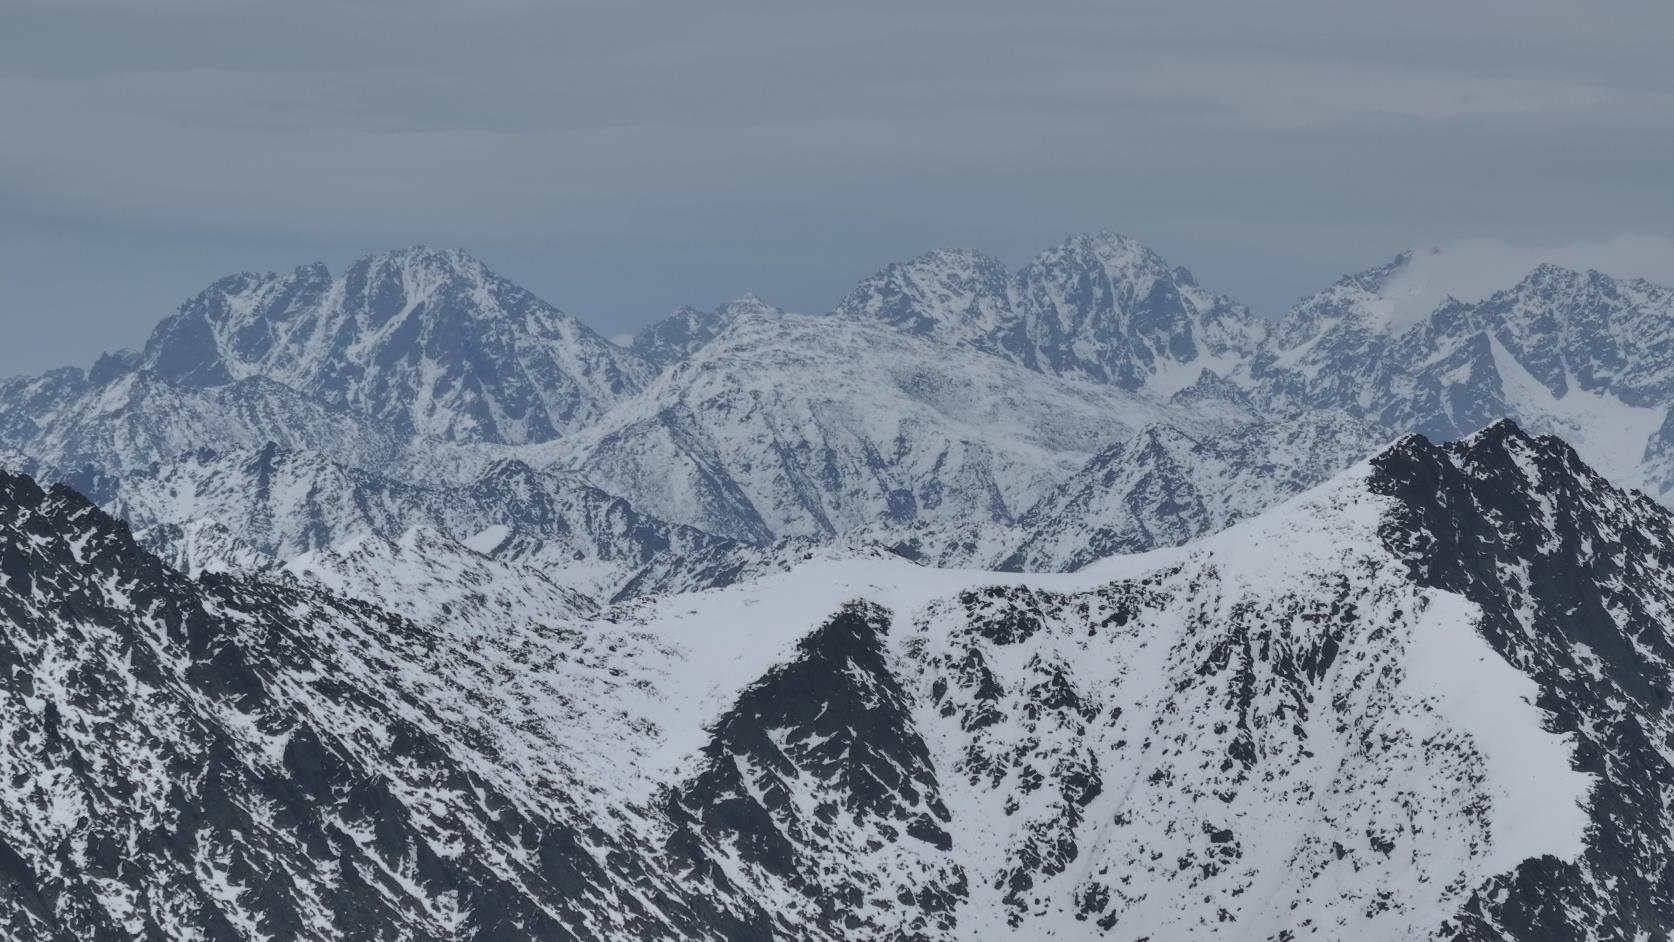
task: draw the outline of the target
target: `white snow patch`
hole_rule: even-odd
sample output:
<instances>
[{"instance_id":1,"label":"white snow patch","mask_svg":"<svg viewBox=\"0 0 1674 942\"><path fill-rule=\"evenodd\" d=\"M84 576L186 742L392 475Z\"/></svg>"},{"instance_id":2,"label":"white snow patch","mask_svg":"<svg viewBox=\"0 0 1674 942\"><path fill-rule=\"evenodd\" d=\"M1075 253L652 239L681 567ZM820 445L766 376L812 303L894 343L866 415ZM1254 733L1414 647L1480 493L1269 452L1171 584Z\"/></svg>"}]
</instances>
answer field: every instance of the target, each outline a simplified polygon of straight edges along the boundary
<instances>
[{"instance_id":1,"label":"white snow patch","mask_svg":"<svg viewBox=\"0 0 1674 942\"><path fill-rule=\"evenodd\" d=\"M1520 861L1549 853L1561 859L1576 859L1582 852L1589 819L1586 808L1595 779L1571 768L1571 737L1544 729L1544 712L1535 705L1539 685L1501 658L1476 631L1478 609L1462 597L1438 592L1429 596L1430 606L1416 621L1407 645L1407 686L1451 725L1466 732L1484 756L1492 807L1490 815L1494 845L1489 856L1491 871L1511 871Z\"/></svg>"},{"instance_id":2,"label":"white snow patch","mask_svg":"<svg viewBox=\"0 0 1674 942\"><path fill-rule=\"evenodd\" d=\"M462 541L464 546L480 554L488 555L505 543L511 532L510 527L503 525L491 525Z\"/></svg>"}]
</instances>

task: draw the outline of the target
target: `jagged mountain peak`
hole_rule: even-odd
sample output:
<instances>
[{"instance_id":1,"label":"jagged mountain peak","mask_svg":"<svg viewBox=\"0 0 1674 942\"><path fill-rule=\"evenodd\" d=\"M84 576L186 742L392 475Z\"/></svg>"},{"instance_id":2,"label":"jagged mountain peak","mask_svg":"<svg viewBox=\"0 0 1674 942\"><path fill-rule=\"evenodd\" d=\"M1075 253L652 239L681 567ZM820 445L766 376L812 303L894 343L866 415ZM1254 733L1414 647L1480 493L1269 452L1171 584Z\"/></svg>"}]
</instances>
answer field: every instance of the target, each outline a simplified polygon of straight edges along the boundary
<instances>
[{"instance_id":1,"label":"jagged mountain peak","mask_svg":"<svg viewBox=\"0 0 1674 942\"><path fill-rule=\"evenodd\" d=\"M1196 381L1205 367L1227 376L1258 348L1266 333L1266 324L1242 305L1203 288L1197 281L1134 239L1109 231L1073 237L1043 253L1017 273L1013 293L1027 342L1021 347L1029 366L1049 372L1080 377L1166 396Z\"/></svg>"},{"instance_id":2,"label":"jagged mountain peak","mask_svg":"<svg viewBox=\"0 0 1674 942\"><path fill-rule=\"evenodd\" d=\"M1593 269L1578 269L1554 263L1542 263L1513 285L1495 292L1488 300L1506 296L1517 296L1542 302L1554 306L1577 307L1590 304L1601 305L1620 310L1648 304L1663 304L1674 294L1674 290L1642 278L1621 278Z\"/></svg>"},{"instance_id":3,"label":"jagged mountain peak","mask_svg":"<svg viewBox=\"0 0 1674 942\"><path fill-rule=\"evenodd\" d=\"M1345 276L1323 290L1303 298L1280 317L1270 335L1272 350L1284 351L1303 347L1334 331L1394 335L1412 328L1449 298L1445 291L1433 292L1423 272L1415 272L1431 254L1409 249L1401 252L1387 263Z\"/></svg>"},{"instance_id":4,"label":"jagged mountain peak","mask_svg":"<svg viewBox=\"0 0 1674 942\"><path fill-rule=\"evenodd\" d=\"M1153 249L1131 236L1109 229L1067 236L1058 244L1037 254L1019 275L1026 276L1035 270L1064 269L1083 272L1095 277L1102 277L1123 285L1134 297L1141 297L1154 290L1153 286L1160 282L1167 286L1163 290L1201 289L1194 275L1184 267L1172 264Z\"/></svg>"},{"instance_id":5,"label":"jagged mountain peak","mask_svg":"<svg viewBox=\"0 0 1674 942\"><path fill-rule=\"evenodd\" d=\"M1424 326L1440 310L1462 307L1481 308L1506 295L1537 299L1550 305L1575 307L1600 303L1630 303L1642 294L1656 295L1659 287L1642 279L1621 279L1596 270L1572 268L1552 261L1540 262L1499 284L1486 281L1508 264L1499 258L1479 262L1469 247L1433 247L1427 250L1405 250L1390 262L1343 278L1329 287L1301 300L1282 316L1274 333L1279 351L1314 341L1333 328L1359 330L1395 339Z\"/></svg>"},{"instance_id":6,"label":"jagged mountain peak","mask_svg":"<svg viewBox=\"0 0 1674 942\"><path fill-rule=\"evenodd\" d=\"M1203 368L1229 373L1238 357L1253 351L1264 333L1264 325L1242 306L1202 288L1186 269L1173 266L1135 239L1112 231L1069 236L1012 274L998 258L972 251L944 250L888 266L863 281L836 307L836 315L878 321L906 332L975 348L1042 372L1079 377L1165 396L1196 380Z\"/></svg>"},{"instance_id":7,"label":"jagged mountain peak","mask_svg":"<svg viewBox=\"0 0 1674 942\"><path fill-rule=\"evenodd\" d=\"M361 412L402 433L454 440L517 443L544 441L563 436L638 389L653 371L648 363L494 272L466 252L416 246L360 258L335 279L323 265L306 266L286 275L235 275L217 282L157 327L133 367L187 388L211 388L258 376L290 386L328 405Z\"/></svg>"},{"instance_id":8,"label":"jagged mountain peak","mask_svg":"<svg viewBox=\"0 0 1674 942\"><path fill-rule=\"evenodd\" d=\"M1518 489L1529 493L1544 492L1549 496L1566 487L1600 490L1615 490L1614 486L1585 461L1573 446L1557 435L1530 433L1512 418L1502 418L1458 440L1438 443L1418 433L1405 435L1371 459L1374 465L1385 467L1416 458L1427 460L1445 459L1464 471L1494 467L1509 474L1520 482ZM1657 506L1641 497L1646 507Z\"/></svg>"},{"instance_id":9,"label":"jagged mountain peak","mask_svg":"<svg viewBox=\"0 0 1674 942\"><path fill-rule=\"evenodd\" d=\"M101 354L87 372L87 381L95 385L102 385L121 377L133 369L142 356L140 350L124 349L117 351L109 351Z\"/></svg>"},{"instance_id":10,"label":"jagged mountain peak","mask_svg":"<svg viewBox=\"0 0 1674 942\"><path fill-rule=\"evenodd\" d=\"M1096 260L1110 267L1120 266L1135 271L1167 272L1171 274L1175 270L1160 255L1136 239L1111 229L1102 229L1096 231L1068 235L1061 242L1037 255L1033 262L1039 264L1048 264L1075 259L1083 261Z\"/></svg>"},{"instance_id":11,"label":"jagged mountain peak","mask_svg":"<svg viewBox=\"0 0 1674 942\"><path fill-rule=\"evenodd\" d=\"M1525 272L1513 283L1489 292L1476 255L1469 247L1405 255L1392 264L1340 282L1300 302L1280 322L1263 352L1252 363L1252 397L1278 408L1333 408L1379 421L1395 431L1420 431L1440 441L1462 437L1501 417L1513 416L1530 429L1560 435L1619 483L1666 493L1674 477L1669 471L1674 429L1667 416L1674 399L1674 289L1547 262ZM1508 265L1504 258L1488 257L1489 274Z\"/></svg>"},{"instance_id":12,"label":"jagged mountain peak","mask_svg":"<svg viewBox=\"0 0 1674 942\"><path fill-rule=\"evenodd\" d=\"M458 248L440 248L421 243L409 245L381 252L369 253L357 259L350 267L371 267L396 266L406 270L429 269L439 271L450 271L470 275L492 274L478 258L468 251Z\"/></svg>"},{"instance_id":13,"label":"jagged mountain peak","mask_svg":"<svg viewBox=\"0 0 1674 942\"><path fill-rule=\"evenodd\" d=\"M462 250L432 248L420 245L362 257L345 269L341 287L348 303L359 303L368 317L392 316L397 298L404 309L436 318L460 317L470 321L538 317L552 310L530 293L490 270L485 264Z\"/></svg>"}]
</instances>

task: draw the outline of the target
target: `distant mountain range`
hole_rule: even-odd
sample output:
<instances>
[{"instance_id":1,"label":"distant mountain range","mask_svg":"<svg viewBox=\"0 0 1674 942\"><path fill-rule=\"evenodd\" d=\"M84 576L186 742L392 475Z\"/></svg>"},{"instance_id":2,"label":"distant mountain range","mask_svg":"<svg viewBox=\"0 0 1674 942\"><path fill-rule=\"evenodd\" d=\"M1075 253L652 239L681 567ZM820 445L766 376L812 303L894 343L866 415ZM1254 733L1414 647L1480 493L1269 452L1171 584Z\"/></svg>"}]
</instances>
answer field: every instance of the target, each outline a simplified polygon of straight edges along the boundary
<instances>
[{"instance_id":1,"label":"distant mountain range","mask_svg":"<svg viewBox=\"0 0 1674 942\"><path fill-rule=\"evenodd\" d=\"M143 348L0 385L0 786L0 934L20 940L988 940L997 938L1659 940L1673 927L1674 515L1674 289L1546 265L1485 298L1453 299L1426 283L1426 256L1406 253L1263 319L1126 236L1074 236L1015 270L982 253L943 250L882 268L825 312L789 313L755 297L669 316L618 345L459 252L412 248L359 260L337 277L321 265L220 280L158 326Z\"/></svg>"},{"instance_id":2,"label":"distant mountain range","mask_svg":"<svg viewBox=\"0 0 1674 942\"><path fill-rule=\"evenodd\" d=\"M760 547L785 538L895 546L942 564L1063 566L1203 535L1329 474L1407 431L1450 440L1504 417L1563 437L1614 480L1661 497L1674 485L1669 408L1674 291L1546 265L1483 301L1430 300L1422 258L1408 254L1311 295L1274 323L1259 318L1131 239L1108 233L1072 237L1015 272L982 253L944 250L880 269L823 316L792 315L751 296L707 312L684 308L618 346L458 252L416 248L360 260L338 278L317 264L283 275L236 275L216 283L159 326L142 351L106 355L90 371L63 369L0 384L0 453L12 467L71 484L114 509L160 501L133 491L194 451L280 450L416 486L457 490L506 460L568 474L626 502L636 514ZM1229 442L1280 455L1274 467L1236 458L1231 476L1285 482L1272 490L1218 487L1227 513L1161 499L1140 515L1183 514L1134 529L1126 510L1107 520L1049 523L1048 505L1094 506L1071 479L1144 428L1158 441ZM1167 467L1166 447L1123 452L1121 475L1156 494L1201 490L1199 459ZM1262 426L1339 429L1295 461L1260 440ZM134 519L143 526L197 524L181 506ZM280 558L317 545L245 540ZM377 529L390 538L426 519L398 517ZM527 528L504 514L482 523ZM1066 546L1046 557L1022 547ZM237 515L207 518L236 530Z\"/></svg>"}]
</instances>

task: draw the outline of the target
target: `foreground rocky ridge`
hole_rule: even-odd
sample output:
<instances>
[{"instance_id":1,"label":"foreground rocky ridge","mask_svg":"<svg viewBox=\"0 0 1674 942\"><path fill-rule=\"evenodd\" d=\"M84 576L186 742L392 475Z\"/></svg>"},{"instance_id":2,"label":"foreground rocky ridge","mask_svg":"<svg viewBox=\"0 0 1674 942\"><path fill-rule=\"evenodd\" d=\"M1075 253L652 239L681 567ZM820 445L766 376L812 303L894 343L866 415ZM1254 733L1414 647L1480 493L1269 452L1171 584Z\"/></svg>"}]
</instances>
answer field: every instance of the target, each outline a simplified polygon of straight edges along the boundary
<instances>
[{"instance_id":1,"label":"foreground rocky ridge","mask_svg":"<svg viewBox=\"0 0 1674 942\"><path fill-rule=\"evenodd\" d=\"M481 557L441 595L424 589L427 533L309 559L294 579L184 578L141 550L124 527L73 493L9 475L0 482L0 604L8 729L1 916L12 938L625 939L988 939L1000 937L1630 939L1672 919L1667 738L1673 734L1674 518L1649 500L1611 488L1558 440L1529 438L1507 423L1452 447L1411 438L1316 490L1189 548L1101 561L1072 576L958 574L886 559L816 562L716 592L641 601L596 616L557 586L495 587L516 567Z\"/></svg>"}]
</instances>

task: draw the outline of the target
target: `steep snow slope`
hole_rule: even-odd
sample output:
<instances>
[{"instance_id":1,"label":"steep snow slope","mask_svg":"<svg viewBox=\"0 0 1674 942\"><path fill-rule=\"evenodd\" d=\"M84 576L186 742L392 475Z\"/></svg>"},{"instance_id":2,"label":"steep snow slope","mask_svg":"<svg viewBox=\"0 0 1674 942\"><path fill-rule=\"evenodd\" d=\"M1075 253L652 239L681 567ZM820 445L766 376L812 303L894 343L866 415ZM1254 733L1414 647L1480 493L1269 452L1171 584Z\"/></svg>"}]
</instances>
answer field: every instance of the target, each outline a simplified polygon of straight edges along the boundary
<instances>
[{"instance_id":1,"label":"steep snow slope","mask_svg":"<svg viewBox=\"0 0 1674 942\"><path fill-rule=\"evenodd\" d=\"M1008 521L1105 445L1146 422L1189 422L1189 415L1106 386L1058 380L973 351L923 341L877 325L843 318L748 315L587 431L547 447L555 466L572 470L661 517L743 540L763 543L777 536L828 536L878 521L904 523L918 519Z\"/></svg>"},{"instance_id":2,"label":"steep snow slope","mask_svg":"<svg viewBox=\"0 0 1674 942\"><path fill-rule=\"evenodd\" d=\"M1011 276L997 259L968 251L938 251L886 268L863 281L835 310L839 317L885 323L910 334L968 346L1047 373L1086 378L1163 398L1196 380L1205 367L1226 375L1254 352L1266 328L1243 306L1201 288L1186 270L1173 267L1144 246L1125 236L1105 232L1070 237Z\"/></svg>"},{"instance_id":3,"label":"steep snow slope","mask_svg":"<svg viewBox=\"0 0 1674 942\"><path fill-rule=\"evenodd\" d=\"M416 247L361 259L335 280L319 263L282 275L241 274L218 281L157 327L137 364L180 387L215 387L257 375L296 388L326 404L365 413L401 432L452 440L514 443L549 440L575 430L639 388L653 368L461 252Z\"/></svg>"}]
</instances>

